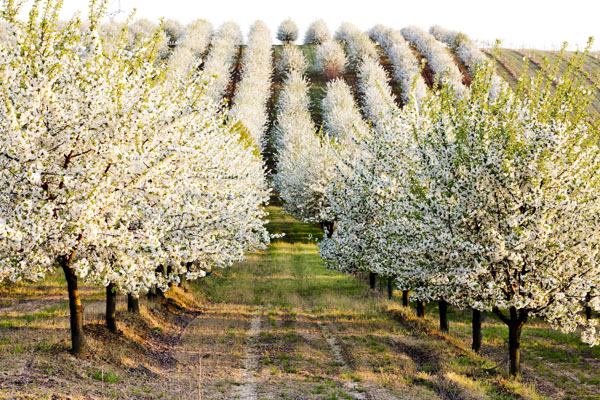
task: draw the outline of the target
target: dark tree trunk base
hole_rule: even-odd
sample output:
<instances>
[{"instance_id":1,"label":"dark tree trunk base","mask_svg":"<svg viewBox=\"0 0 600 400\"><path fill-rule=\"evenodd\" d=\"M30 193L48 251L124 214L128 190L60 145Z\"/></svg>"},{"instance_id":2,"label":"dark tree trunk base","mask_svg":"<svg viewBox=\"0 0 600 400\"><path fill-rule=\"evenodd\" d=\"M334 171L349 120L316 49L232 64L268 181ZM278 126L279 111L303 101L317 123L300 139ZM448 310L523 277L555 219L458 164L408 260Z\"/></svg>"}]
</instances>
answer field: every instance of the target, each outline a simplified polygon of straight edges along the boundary
<instances>
[{"instance_id":1,"label":"dark tree trunk base","mask_svg":"<svg viewBox=\"0 0 600 400\"><path fill-rule=\"evenodd\" d=\"M449 332L449 324L447 311L448 309L448 303L444 300L439 300L438 305L439 309L440 329L443 332Z\"/></svg>"},{"instance_id":2,"label":"dark tree trunk base","mask_svg":"<svg viewBox=\"0 0 600 400\"><path fill-rule=\"evenodd\" d=\"M116 304L117 298L116 285L110 283L106 288L106 313L105 317L106 319L106 326L110 332L117 333L116 316Z\"/></svg>"},{"instance_id":3,"label":"dark tree trunk base","mask_svg":"<svg viewBox=\"0 0 600 400\"><path fill-rule=\"evenodd\" d=\"M497 307L493 309L494 313L506 324L508 325L509 331L509 373L514 378L518 378L520 373L520 344L522 329L528 318L528 310L518 310L514 307L509 308L509 316L504 315Z\"/></svg>"},{"instance_id":4,"label":"dark tree trunk base","mask_svg":"<svg viewBox=\"0 0 600 400\"><path fill-rule=\"evenodd\" d=\"M425 316L425 302L418 300L416 304L417 314L418 317L424 318Z\"/></svg>"},{"instance_id":5,"label":"dark tree trunk base","mask_svg":"<svg viewBox=\"0 0 600 400\"><path fill-rule=\"evenodd\" d=\"M148 292L146 295L147 298L151 300L154 299L155 299L158 297L157 293L157 289L154 287L152 287Z\"/></svg>"},{"instance_id":6,"label":"dark tree trunk base","mask_svg":"<svg viewBox=\"0 0 600 400\"><path fill-rule=\"evenodd\" d=\"M60 265L64 272L68 287L68 291L70 315L70 324L72 348L71 350L72 354L78 357L84 356L87 352L83 327L83 315L84 307L83 307L78 289L78 284L77 277L74 270L71 267L71 263L69 258L63 255L59 260Z\"/></svg>"},{"instance_id":7,"label":"dark tree trunk base","mask_svg":"<svg viewBox=\"0 0 600 400\"><path fill-rule=\"evenodd\" d=\"M472 308L472 350L477 353L479 353L481 348L482 336L482 330L481 332L482 324L482 312L478 310Z\"/></svg>"},{"instance_id":8,"label":"dark tree trunk base","mask_svg":"<svg viewBox=\"0 0 600 400\"><path fill-rule=\"evenodd\" d=\"M404 307L408 307L409 305L409 291L407 290L403 290L402 293L402 304Z\"/></svg>"},{"instance_id":9,"label":"dark tree trunk base","mask_svg":"<svg viewBox=\"0 0 600 400\"><path fill-rule=\"evenodd\" d=\"M377 276L375 273L371 272L369 274L369 283L371 291L376 289L376 280Z\"/></svg>"},{"instance_id":10,"label":"dark tree trunk base","mask_svg":"<svg viewBox=\"0 0 600 400\"><path fill-rule=\"evenodd\" d=\"M328 221L322 221L320 225L321 225L321 229L323 230L326 235L327 238L331 238L333 234L334 230L334 222Z\"/></svg>"},{"instance_id":11,"label":"dark tree trunk base","mask_svg":"<svg viewBox=\"0 0 600 400\"><path fill-rule=\"evenodd\" d=\"M139 298L137 298L130 294L128 294L127 297L128 312L136 314L140 314L139 303Z\"/></svg>"},{"instance_id":12,"label":"dark tree trunk base","mask_svg":"<svg viewBox=\"0 0 600 400\"><path fill-rule=\"evenodd\" d=\"M393 287L394 279L393 277L389 277L387 281L387 289L388 299L393 299Z\"/></svg>"}]
</instances>

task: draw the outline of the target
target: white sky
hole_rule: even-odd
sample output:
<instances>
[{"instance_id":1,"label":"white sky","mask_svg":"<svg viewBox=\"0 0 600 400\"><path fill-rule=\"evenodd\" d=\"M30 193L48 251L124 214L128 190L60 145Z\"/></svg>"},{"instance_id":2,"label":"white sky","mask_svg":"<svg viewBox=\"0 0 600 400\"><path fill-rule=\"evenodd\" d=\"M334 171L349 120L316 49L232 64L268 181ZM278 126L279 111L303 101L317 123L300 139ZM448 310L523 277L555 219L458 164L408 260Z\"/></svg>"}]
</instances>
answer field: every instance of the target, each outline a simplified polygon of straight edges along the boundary
<instances>
[{"instance_id":1,"label":"white sky","mask_svg":"<svg viewBox=\"0 0 600 400\"><path fill-rule=\"evenodd\" d=\"M563 41L568 41L572 48L584 46L589 36L597 37L594 49L600 49L600 0L478 0L430 0L394 1L372 0L361 1L299 0L294 1L254 0L197 0L193 1L175 0L121 0L121 8L127 12L137 9L136 18L147 18L155 20L161 17L175 19L185 23L197 18L207 19L216 27L224 21L231 20L238 22L245 34L253 21L260 19L266 22L274 33L279 23L290 16L298 25L302 38L308 24L318 18L323 18L333 33L342 21L351 22L365 31L378 23L398 29L408 25L417 25L427 29L434 24L464 32L474 39L483 42L501 39L504 47L533 47L541 49L558 48ZM86 13L89 0L65 0L63 9L64 17L71 16L76 9ZM109 11L117 11L119 0L110 0Z\"/></svg>"}]
</instances>

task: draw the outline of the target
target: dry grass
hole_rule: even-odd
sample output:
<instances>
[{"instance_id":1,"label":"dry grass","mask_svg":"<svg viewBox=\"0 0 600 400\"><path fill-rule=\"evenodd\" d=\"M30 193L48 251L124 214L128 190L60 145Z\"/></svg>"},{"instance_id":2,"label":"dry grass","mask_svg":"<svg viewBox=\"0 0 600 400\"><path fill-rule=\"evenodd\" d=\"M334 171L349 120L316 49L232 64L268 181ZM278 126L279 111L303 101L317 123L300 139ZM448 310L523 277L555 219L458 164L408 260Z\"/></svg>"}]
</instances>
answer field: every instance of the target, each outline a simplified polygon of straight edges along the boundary
<instances>
[{"instance_id":1,"label":"dry grass","mask_svg":"<svg viewBox=\"0 0 600 400\"><path fill-rule=\"evenodd\" d=\"M86 358L78 359L69 354L68 308L66 294L60 291L60 279L53 275L40 284L20 284L15 287L18 294L17 299L2 309L0 323L0 398L157 398L166 396L180 385L173 373L174 359L170 351L186 323L198 309L198 305L190 295L176 289L163 300L152 302L142 302L140 315L132 315L126 311L126 298L119 297L117 307L118 334L112 334L104 326L104 303L99 299L103 292L101 288L87 287L83 290L86 340L90 353ZM48 296L43 295L42 287L53 287ZM32 296L34 300L20 298ZM10 289L4 288L4 296Z\"/></svg>"}]
</instances>

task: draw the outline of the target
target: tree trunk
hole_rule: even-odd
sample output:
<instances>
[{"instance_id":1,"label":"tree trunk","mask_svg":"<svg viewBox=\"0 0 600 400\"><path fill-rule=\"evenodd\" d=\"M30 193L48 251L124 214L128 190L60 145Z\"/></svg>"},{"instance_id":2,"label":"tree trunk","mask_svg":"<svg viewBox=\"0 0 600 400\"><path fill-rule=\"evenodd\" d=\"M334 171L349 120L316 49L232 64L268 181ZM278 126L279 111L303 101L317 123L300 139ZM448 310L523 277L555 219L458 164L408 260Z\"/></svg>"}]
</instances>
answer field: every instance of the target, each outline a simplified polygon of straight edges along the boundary
<instances>
[{"instance_id":1,"label":"tree trunk","mask_svg":"<svg viewBox=\"0 0 600 400\"><path fill-rule=\"evenodd\" d=\"M188 292L190 288L189 287L188 282L186 278L186 274L180 274L180 276L179 287L183 289L184 291Z\"/></svg>"},{"instance_id":2,"label":"tree trunk","mask_svg":"<svg viewBox=\"0 0 600 400\"><path fill-rule=\"evenodd\" d=\"M152 287L148 292L146 296L147 296L148 299L155 299L157 296L157 291L156 287Z\"/></svg>"},{"instance_id":3,"label":"tree trunk","mask_svg":"<svg viewBox=\"0 0 600 400\"><path fill-rule=\"evenodd\" d=\"M74 270L71 267L71 261L69 257L61 256L59 260L60 265L64 272L68 287L68 291L70 315L70 323L72 347L72 353L76 356L83 356L87 351L83 327L83 315L84 307L83 307L78 289L77 277Z\"/></svg>"},{"instance_id":4,"label":"tree trunk","mask_svg":"<svg viewBox=\"0 0 600 400\"><path fill-rule=\"evenodd\" d=\"M416 304L417 306L417 316L423 318L425 317L425 302L418 299Z\"/></svg>"},{"instance_id":5,"label":"tree trunk","mask_svg":"<svg viewBox=\"0 0 600 400\"><path fill-rule=\"evenodd\" d=\"M334 228L334 223L331 221L323 221L322 224L322 228L326 234L328 238L331 238L333 234Z\"/></svg>"},{"instance_id":6,"label":"tree trunk","mask_svg":"<svg viewBox=\"0 0 600 400\"><path fill-rule=\"evenodd\" d=\"M480 351L482 339L482 330L481 332L482 324L482 312L478 310L472 308L472 350L477 353L481 352Z\"/></svg>"},{"instance_id":7,"label":"tree trunk","mask_svg":"<svg viewBox=\"0 0 600 400\"><path fill-rule=\"evenodd\" d=\"M516 377L519 375L520 369L520 341L521 337L522 325L516 322L513 322L511 317L511 323L509 326L509 350L510 366L509 371L511 376Z\"/></svg>"},{"instance_id":8,"label":"tree trunk","mask_svg":"<svg viewBox=\"0 0 600 400\"><path fill-rule=\"evenodd\" d=\"M106 289L106 315L105 317L106 321L106 325L109 331L115 333L117 332L116 317L116 304L117 298L116 285L110 282Z\"/></svg>"},{"instance_id":9,"label":"tree trunk","mask_svg":"<svg viewBox=\"0 0 600 400\"><path fill-rule=\"evenodd\" d=\"M369 274L369 282L371 290L375 290L376 288L376 280L377 276L375 273L371 272Z\"/></svg>"},{"instance_id":10,"label":"tree trunk","mask_svg":"<svg viewBox=\"0 0 600 400\"><path fill-rule=\"evenodd\" d=\"M135 297L131 294L128 294L127 297L128 312L135 313L133 314L138 314L140 313L139 304L139 298Z\"/></svg>"},{"instance_id":11,"label":"tree trunk","mask_svg":"<svg viewBox=\"0 0 600 400\"><path fill-rule=\"evenodd\" d=\"M440 330L443 332L449 332L449 324L447 311L448 307L448 303L444 300L443 299L438 301L439 313Z\"/></svg>"},{"instance_id":12,"label":"tree trunk","mask_svg":"<svg viewBox=\"0 0 600 400\"><path fill-rule=\"evenodd\" d=\"M402 293L402 305L406 307L410 306L409 305L409 291L407 290L403 290Z\"/></svg>"},{"instance_id":13,"label":"tree trunk","mask_svg":"<svg viewBox=\"0 0 600 400\"><path fill-rule=\"evenodd\" d=\"M388 299L390 299L390 301L393 297L393 285L394 279L393 277L389 277L387 283L387 287Z\"/></svg>"},{"instance_id":14,"label":"tree trunk","mask_svg":"<svg viewBox=\"0 0 600 400\"><path fill-rule=\"evenodd\" d=\"M591 294L588 292L586 296L586 300L585 313L586 319L588 320L592 319L592 309L589 305L589 304L591 300Z\"/></svg>"},{"instance_id":15,"label":"tree trunk","mask_svg":"<svg viewBox=\"0 0 600 400\"><path fill-rule=\"evenodd\" d=\"M522 329L528 317L528 310L522 310L519 312L514 306L509 309L510 314L507 318L497 307L493 309L494 313L498 315L501 320L508 325L509 331L509 373L514 378L518 377L520 372L520 344Z\"/></svg>"}]
</instances>

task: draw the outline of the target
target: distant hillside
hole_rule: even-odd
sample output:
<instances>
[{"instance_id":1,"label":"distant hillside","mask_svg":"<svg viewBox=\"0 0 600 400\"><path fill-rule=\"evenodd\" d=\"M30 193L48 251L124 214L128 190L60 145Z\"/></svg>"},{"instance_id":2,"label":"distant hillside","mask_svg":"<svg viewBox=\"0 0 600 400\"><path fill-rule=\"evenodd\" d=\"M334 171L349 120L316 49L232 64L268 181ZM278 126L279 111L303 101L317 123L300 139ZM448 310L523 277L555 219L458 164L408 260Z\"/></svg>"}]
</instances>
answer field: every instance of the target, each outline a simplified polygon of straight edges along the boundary
<instances>
[{"instance_id":1,"label":"distant hillside","mask_svg":"<svg viewBox=\"0 0 600 400\"><path fill-rule=\"evenodd\" d=\"M558 51L523 50L499 49L498 53L494 57L496 62L498 71L513 88L517 85L517 80L523 74L524 68L524 56L530 60L528 74L532 76L539 71L545 57L552 63L556 62L558 58ZM584 71L592 76L596 76L600 75L600 60L594 56L588 54L583 67ZM600 116L600 91L597 87L593 90L595 99L591 111L596 117ZM492 53L487 52L489 56ZM587 81L592 84L591 80Z\"/></svg>"}]
</instances>

